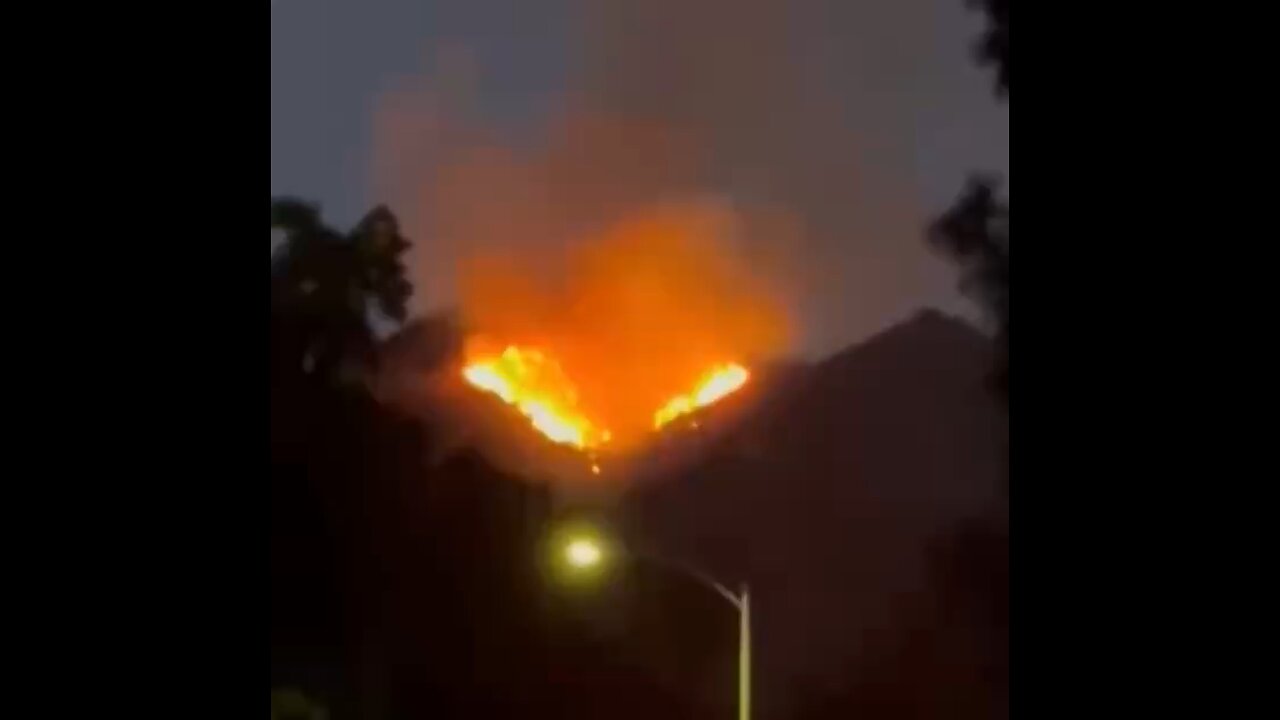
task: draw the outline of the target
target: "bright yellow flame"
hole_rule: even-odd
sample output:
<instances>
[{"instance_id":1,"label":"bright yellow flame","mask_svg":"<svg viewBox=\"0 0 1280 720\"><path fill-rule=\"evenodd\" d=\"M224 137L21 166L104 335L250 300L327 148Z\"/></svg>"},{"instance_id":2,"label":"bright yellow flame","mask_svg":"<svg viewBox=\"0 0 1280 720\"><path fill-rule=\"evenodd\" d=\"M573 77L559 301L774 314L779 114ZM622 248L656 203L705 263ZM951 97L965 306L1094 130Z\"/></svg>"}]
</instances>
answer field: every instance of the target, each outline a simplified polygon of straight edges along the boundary
<instances>
[{"instance_id":1,"label":"bright yellow flame","mask_svg":"<svg viewBox=\"0 0 1280 720\"><path fill-rule=\"evenodd\" d=\"M598 564L602 556L601 549L597 543L584 539L578 539L568 544L565 551L566 558L571 565L578 568L586 568Z\"/></svg>"},{"instance_id":2,"label":"bright yellow flame","mask_svg":"<svg viewBox=\"0 0 1280 720\"><path fill-rule=\"evenodd\" d=\"M579 406L577 389L554 359L537 349L510 345L499 355L481 355L463 367L462 375L469 384L497 396L527 417L535 429L552 441L582 450L593 450L612 440L612 433L593 422ZM653 415L653 428L659 429L677 418L712 404L742 387L749 380L749 372L739 364L727 363L713 367L700 378L691 392L673 397ZM600 475L600 467L592 462L591 474Z\"/></svg>"},{"instance_id":3,"label":"bright yellow flame","mask_svg":"<svg viewBox=\"0 0 1280 720\"><path fill-rule=\"evenodd\" d=\"M734 392L743 386L749 378L749 372L740 365L732 363L717 366L702 377L691 394L674 396L660 409L654 415L654 429L660 428L677 418L709 405Z\"/></svg>"},{"instance_id":4,"label":"bright yellow flame","mask_svg":"<svg viewBox=\"0 0 1280 720\"><path fill-rule=\"evenodd\" d=\"M577 409L577 392L556 363L537 350L508 346L501 355L472 362L463 369L463 377L473 386L494 394L526 416L537 430L554 442L581 449L595 447L608 441L611 436L609 432L598 427Z\"/></svg>"}]
</instances>

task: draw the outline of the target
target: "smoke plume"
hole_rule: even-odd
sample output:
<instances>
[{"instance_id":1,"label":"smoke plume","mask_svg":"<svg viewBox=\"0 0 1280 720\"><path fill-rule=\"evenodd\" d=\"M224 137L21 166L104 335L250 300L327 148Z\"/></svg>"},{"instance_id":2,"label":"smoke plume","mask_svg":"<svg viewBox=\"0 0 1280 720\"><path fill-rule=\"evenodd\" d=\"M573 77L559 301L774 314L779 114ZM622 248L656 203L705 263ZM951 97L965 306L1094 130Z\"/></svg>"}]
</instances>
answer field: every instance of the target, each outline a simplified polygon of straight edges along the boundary
<instances>
[{"instance_id":1,"label":"smoke plume","mask_svg":"<svg viewBox=\"0 0 1280 720\"><path fill-rule=\"evenodd\" d=\"M925 304L951 302L954 273L943 261L931 259L920 237L933 208L923 207L917 168L923 141L916 134L925 117L938 115L953 95L982 97L982 77L968 68L964 34L940 35L937 29L964 16L958 4L943 10L924 0L895 3L759 0L608 0L570 3L565 54L569 77L563 90L544 98L545 111L513 130L483 109L485 78L504 69L482 66L462 43L436 52L423 73L382 96L375 130L376 194L398 210L417 245L414 277L418 303L425 308L468 302L459 284L465 264L496 254L519 258L525 270L543 275L572 264L573 246L660 207L699 205L709 196L729 205L739 227L731 244L784 297L804 352L834 350ZM481 0L485 16L504 13L505 4ZM949 188L959 187L959 176L936 180Z\"/></svg>"}]
</instances>

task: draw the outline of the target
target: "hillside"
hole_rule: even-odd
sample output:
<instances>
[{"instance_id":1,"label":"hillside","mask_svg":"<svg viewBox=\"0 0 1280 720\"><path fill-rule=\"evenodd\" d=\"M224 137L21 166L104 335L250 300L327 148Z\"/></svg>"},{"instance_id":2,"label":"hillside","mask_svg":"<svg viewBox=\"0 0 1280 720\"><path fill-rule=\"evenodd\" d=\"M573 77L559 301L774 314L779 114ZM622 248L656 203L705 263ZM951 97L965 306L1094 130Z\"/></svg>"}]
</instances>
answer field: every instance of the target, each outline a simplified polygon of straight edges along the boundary
<instances>
[{"instance_id":1,"label":"hillside","mask_svg":"<svg viewBox=\"0 0 1280 720\"><path fill-rule=\"evenodd\" d=\"M700 563L725 580L749 580L756 614L757 703L765 717L791 716L826 700L827 688L875 683L880 689L874 716L935 715L945 704L947 716L990 716L1001 695L999 670L968 679L962 673L1003 662L997 635L933 631L942 625L975 626L987 620L952 616L940 625L939 613L953 613L949 585L968 582L946 564L956 537L971 537L971 526L1002 536L1007 443L1005 416L984 386L991 355L990 343L972 327L927 311L803 372L782 395L762 405L680 471L640 486L624 502L632 534L672 555ZM946 656L959 667L929 681L914 658ZM969 710L953 706L956 692L972 696ZM942 706L921 708L933 695Z\"/></svg>"}]
</instances>

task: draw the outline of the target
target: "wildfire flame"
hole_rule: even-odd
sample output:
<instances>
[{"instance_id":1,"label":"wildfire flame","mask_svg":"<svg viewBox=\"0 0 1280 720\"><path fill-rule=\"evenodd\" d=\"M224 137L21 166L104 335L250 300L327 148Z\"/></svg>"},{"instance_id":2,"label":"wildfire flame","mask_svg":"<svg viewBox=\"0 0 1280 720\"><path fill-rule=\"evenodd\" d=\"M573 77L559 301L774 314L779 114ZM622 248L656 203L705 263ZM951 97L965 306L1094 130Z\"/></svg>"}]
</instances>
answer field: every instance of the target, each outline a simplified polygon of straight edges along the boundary
<instances>
[{"instance_id":1,"label":"wildfire flame","mask_svg":"<svg viewBox=\"0 0 1280 720\"><path fill-rule=\"evenodd\" d=\"M548 234L472 255L457 265L461 315L466 332L461 375L470 386L494 394L523 414L548 440L582 450L592 464L606 443L613 457L638 450L654 433L742 388L749 380L745 359L765 358L785 347L789 323L775 289L758 274L741 237L743 224L731 205L711 200L666 203L627 210L579 231L564 231L565 241ZM504 237L524 235L521 228L505 227Z\"/></svg>"},{"instance_id":2,"label":"wildfire flame","mask_svg":"<svg viewBox=\"0 0 1280 720\"><path fill-rule=\"evenodd\" d=\"M715 367L703 376L692 393L673 397L660 409L654 415L654 428L659 429L677 418L712 404L741 388L749 378L749 372L740 365L732 363Z\"/></svg>"},{"instance_id":3,"label":"wildfire flame","mask_svg":"<svg viewBox=\"0 0 1280 720\"><path fill-rule=\"evenodd\" d=\"M463 377L473 386L496 395L529 419L533 427L553 442L569 445L579 449L593 448L607 442L611 436L608 430L600 428L577 409L577 391L564 374L557 363L538 350L508 346L499 356L470 363L463 369Z\"/></svg>"},{"instance_id":4,"label":"wildfire flame","mask_svg":"<svg viewBox=\"0 0 1280 720\"><path fill-rule=\"evenodd\" d=\"M589 418L579 407L577 390L555 360L541 350L508 345L500 355L483 357L472 361L463 368L462 377L472 386L495 395L524 415L536 430L553 442L584 450L593 450L609 442L612 433ZM749 372L741 365L730 363L716 366L701 377L691 393L674 396L653 415L653 429L659 429L677 418L712 404L741 388L749 378ZM599 466L593 463L592 474L599 474Z\"/></svg>"}]
</instances>

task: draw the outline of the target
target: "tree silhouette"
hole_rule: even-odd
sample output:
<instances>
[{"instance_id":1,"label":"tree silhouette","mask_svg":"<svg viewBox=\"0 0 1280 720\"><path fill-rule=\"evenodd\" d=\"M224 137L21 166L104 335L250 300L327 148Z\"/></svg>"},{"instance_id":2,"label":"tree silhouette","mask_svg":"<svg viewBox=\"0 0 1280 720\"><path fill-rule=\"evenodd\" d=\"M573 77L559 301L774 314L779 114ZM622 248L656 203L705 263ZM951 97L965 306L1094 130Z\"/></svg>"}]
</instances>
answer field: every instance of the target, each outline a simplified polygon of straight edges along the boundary
<instances>
[{"instance_id":1,"label":"tree silhouette","mask_svg":"<svg viewBox=\"0 0 1280 720\"><path fill-rule=\"evenodd\" d=\"M350 233L343 234L323 224L317 207L292 198L272 200L272 230L283 232L283 245L272 258L271 279L271 304L273 364L331 379L334 373L345 366L364 367L374 360L375 335L370 323L370 312L375 311L397 322L404 322L411 286L405 278L402 256L411 244L400 234L398 222L390 211L380 206L369 213Z\"/></svg>"},{"instance_id":2,"label":"tree silhouette","mask_svg":"<svg viewBox=\"0 0 1280 720\"><path fill-rule=\"evenodd\" d=\"M1009 323L1009 287L1008 204L997 197L996 182L990 178L974 177L956 204L932 225L929 232L930 243L952 256L962 267L961 287L984 307L995 324L999 351L998 364L993 378L997 391L1007 398L1008 386L1007 346Z\"/></svg>"},{"instance_id":3,"label":"tree silhouette","mask_svg":"<svg viewBox=\"0 0 1280 720\"><path fill-rule=\"evenodd\" d=\"M377 358L376 337L369 320L373 311L402 322L411 291L400 259L410 244L401 236L395 217L385 208L376 208L346 234L325 225L316 206L296 199L272 199L273 240L270 288L270 453L272 622L271 633L273 684L295 685L313 692L342 717L362 695L349 678L362 677L361 642L350 639L364 623L359 619L366 602L359 568L373 566L377 521L370 521L359 510L399 485L418 479L426 439L419 425L380 406L360 383L338 382L344 378L362 377Z\"/></svg>"},{"instance_id":4,"label":"tree silhouette","mask_svg":"<svg viewBox=\"0 0 1280 720\"><path fill-rule=\"evenodd\" d=\"M1003 400L1008 398L1009 266L1009 202L998 197L999 182L993 177L974 175L952 208L931 225L928 234L930 244L954 258L962 267L961 287L981 304L995 324L999 354L992 384ZM993 65L995 70L995 93L1000 100L1008 100L1008 0L969 0L969 4L980 8L987 14L988 25L975 49L976 58L981 65Z\"/></svg>"},{"instance_id":5,"label":"tree silhouette","mask_svg":"<svg viewBox=\"0 0 1280 720\"><path fill-rule=\"evenodd\" d=\"M1007 97L1009 85L1008 68L1009 61L1008 26L1008 13L1010 0L970 0L970 6L980 8L986 13L989 23L976 48L976 53L979 63L985 65L989 64L995 66L996 93L1001 97Z\"/></svg>"}]
</instances>

